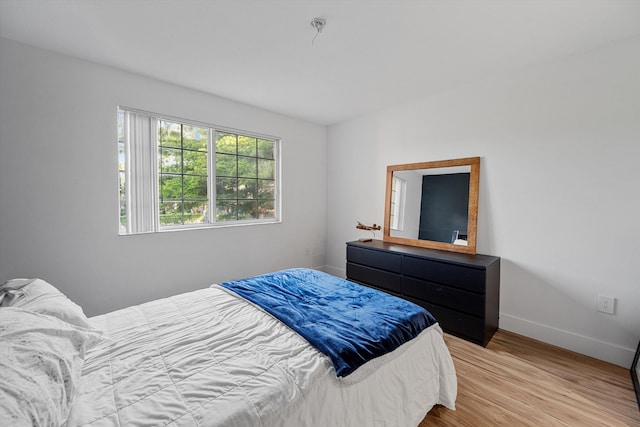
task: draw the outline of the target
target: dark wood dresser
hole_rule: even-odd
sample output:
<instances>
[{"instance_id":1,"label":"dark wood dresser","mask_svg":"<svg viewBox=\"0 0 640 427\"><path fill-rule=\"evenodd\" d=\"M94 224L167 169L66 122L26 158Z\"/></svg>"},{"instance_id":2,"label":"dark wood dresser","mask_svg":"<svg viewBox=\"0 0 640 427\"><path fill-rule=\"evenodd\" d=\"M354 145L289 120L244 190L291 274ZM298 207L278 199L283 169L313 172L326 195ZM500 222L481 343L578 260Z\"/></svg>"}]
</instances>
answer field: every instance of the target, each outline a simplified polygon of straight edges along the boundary
<instances>
[{"instance_id":1,"label":"dark wood dresser","mask_svg":"<svg viewBox=\"0 0 640 427\"><path fill-rule=\"evenodd\" d=\"M500 287L500 257L484 255L470 255L389 243L378 240L367 242L352 241L347 243L347 279L399 296L422 306L432 313L444 331L486 347L498 327Z\"/></svg>"}]
</instances>

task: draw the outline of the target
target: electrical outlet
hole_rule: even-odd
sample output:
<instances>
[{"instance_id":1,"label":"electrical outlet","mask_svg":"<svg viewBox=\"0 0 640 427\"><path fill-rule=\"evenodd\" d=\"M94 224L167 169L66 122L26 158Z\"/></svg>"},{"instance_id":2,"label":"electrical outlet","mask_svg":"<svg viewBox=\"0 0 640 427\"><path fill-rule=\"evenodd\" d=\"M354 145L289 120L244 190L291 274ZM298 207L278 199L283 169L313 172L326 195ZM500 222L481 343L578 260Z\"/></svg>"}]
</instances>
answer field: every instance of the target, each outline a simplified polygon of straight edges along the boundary
<instances>
[{"instance_id":1,"label":"electrical outlet","mask_svg":"<svg viewBox=\"0 0 640 427\"><path fill-rule=\"evenodd\" d=\"M602 295L599 294L597 304L597 311L613 315L615 311L615 299L616 298Z\"/></svg>"}]
</instances>

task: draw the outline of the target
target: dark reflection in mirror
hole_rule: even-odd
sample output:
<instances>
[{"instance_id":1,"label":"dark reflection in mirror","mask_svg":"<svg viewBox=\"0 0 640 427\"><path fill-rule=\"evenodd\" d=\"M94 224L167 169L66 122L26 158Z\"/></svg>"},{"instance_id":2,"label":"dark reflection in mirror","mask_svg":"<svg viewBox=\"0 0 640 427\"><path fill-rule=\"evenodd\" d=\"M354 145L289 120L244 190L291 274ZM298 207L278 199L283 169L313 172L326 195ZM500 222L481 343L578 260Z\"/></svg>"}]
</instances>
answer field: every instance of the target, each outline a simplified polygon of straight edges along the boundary
<instances>
[{"instance_id":1,"label":"dark reflection in mirror","mask_svg":"<svg viewBox=\"0 0 640 427\"><path fill-rule=\"evenodd\" d=\"M460 173L456 174L426 175L423 178L419 230L419 239L466 245L468 216L469 173Z\"/></svg>"},{"instance_id":2,"label":"dark reflection in mirror","mask_svg":"<svg viewBox=\"0 0 640 427\"><path fill-rule=\"evenodd\" d=\"M479 168L479 158L470 158L389 166L387 170L387 196L386 201L384 241L469 253L475 253L476 239L477 203Z\"/></svg>"}]
</instances>

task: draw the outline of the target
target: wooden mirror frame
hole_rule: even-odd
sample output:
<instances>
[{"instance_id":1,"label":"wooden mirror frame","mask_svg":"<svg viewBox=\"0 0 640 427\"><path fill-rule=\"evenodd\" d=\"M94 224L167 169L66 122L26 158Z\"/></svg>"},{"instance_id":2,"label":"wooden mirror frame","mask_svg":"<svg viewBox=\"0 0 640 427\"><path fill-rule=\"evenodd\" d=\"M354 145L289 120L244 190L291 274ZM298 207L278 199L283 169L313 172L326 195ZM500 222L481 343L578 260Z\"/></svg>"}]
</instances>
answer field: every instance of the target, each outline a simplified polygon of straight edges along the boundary
<instances>
[{"instance_id":1,"label":"wooden mirror frame","mask_svg":"<svg viewBox=\"0 0 640 427\"><path fill-rule=\"evenodd\" d=\"M395 165L387 166L386 183L386 191L384 224L383 241L393 243L471 254L476 254L478 199L480 164L480 157L465 158L427 162ZM390 234L390 221L391 193L393 174L394 171L401 171L425 169L453 167L458 166L470 166L470 178L469 187L468 210L467 246L457 245L441 242L400 237L392 237Z\"/></svg>"}]
</instances>

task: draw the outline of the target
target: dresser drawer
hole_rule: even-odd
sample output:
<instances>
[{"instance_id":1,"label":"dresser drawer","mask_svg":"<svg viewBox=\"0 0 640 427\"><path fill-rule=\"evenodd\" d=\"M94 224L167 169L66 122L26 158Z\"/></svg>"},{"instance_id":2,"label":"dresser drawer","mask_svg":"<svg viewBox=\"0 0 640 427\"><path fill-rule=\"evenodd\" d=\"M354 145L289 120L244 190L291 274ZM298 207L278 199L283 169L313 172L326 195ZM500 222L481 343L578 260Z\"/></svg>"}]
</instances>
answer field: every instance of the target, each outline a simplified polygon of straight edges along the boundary
<instances>
[{"instance_id":1,"label":"dresser drawer","mask_svg":"<svg viewBox=\"0 0 640 427\"><path fill-rule=\"evenodd\" d=\"M411 278L407 277L403 277L402 291L404 295L441 306L479 317L484 317L485 313L485 296L482 294L474 293L450 287L444 285Z\"/></svg>"},{"instance_id":2,"label":"dresser drawer","mask_svg":"<svg viewBox=\"0 0 640 427\"><path fill-rule=\"evenodd\" d=\"M374 266L378 269L384 270L400 274L402 266L402 257L400 254L396 254L389 252L384 252L347 246L347 261L353 263Z\"/></svg>"},{"instance_id":3,"label":"dresser drawer","mask_svg":"<svg viewBox=\"0 0 640 427\"><path fill-rule=\"evenodd\" d=\"M374 268L367 267L357 264L351 262L347 262L347 279L373 285L374 286L398 294L401 292L402 284L402 280L400 275Z\"/></svg>"},{"instance_id":4,"label":"dresser drawer","mask_svg":"<svg viewBox=\"0 0 640 427\"><path fill-rule=\"evenodd\" d=\"M417 258L410 256L405 256L403 264L403 273L404 275L436 283L444 284L474 292L481 293L485 292L485 270L434 261L422 258Z\"/></svg>"},{"instance_id":5,"label":"dresser drawer","mask_svg":"<svg viewBox=\"0 0 640 427\"><path fill-rule=\"evenodd\" d=\"M488 340L485 334L485 322L481 319L468 315L433 304L411 298L407 299L427 309L438 321L442 329L446 332L484 346Z\"/></svg>"}]
</instances>

